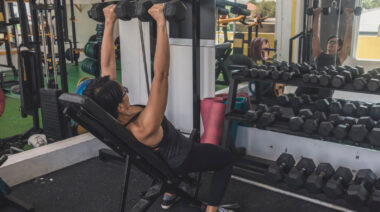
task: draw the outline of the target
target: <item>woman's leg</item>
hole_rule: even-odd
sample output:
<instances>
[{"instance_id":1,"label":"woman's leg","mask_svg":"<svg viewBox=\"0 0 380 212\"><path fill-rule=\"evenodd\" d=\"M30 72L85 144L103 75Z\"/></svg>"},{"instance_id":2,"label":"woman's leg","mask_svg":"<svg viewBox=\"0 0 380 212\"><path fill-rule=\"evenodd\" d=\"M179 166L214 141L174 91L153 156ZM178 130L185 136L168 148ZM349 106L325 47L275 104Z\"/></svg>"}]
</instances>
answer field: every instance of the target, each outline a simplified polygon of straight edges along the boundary
<instances>
[{"instance_id":1,"label":"woman's leg","mask_svg":"<svg viewBox=\"0 0 380 212\"><path fill-rule=\"evenodd\" d=\"M213 210L206 210L209 211L216 211L224 195L226 189L228 185L232 172L232 165L234 161L234 156L228 151L218 146L210 144L194 144L188 156L185 160L183 164L173 170L178 173L186 173L204 171L214 171L210 188L208 200L208 205L215 207L208 207Z\"/></svg>"}]
</instances>

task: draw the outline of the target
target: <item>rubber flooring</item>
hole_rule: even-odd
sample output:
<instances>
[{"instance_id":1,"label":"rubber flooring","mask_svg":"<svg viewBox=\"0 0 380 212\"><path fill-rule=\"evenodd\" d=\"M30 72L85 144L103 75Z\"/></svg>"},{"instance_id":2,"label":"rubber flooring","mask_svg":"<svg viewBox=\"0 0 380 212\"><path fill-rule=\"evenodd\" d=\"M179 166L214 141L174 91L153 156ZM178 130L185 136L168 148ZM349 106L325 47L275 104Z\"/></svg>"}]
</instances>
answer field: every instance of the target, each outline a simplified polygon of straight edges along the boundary
<instances>
[{"instance_id":1,"label":"rubber flooring","mask_svg":"<svg viewBox=\"0 0 380 212\"><path fill-rule=\"evenodd\" d=\"M90 211L103 212L118 211L120 199L123 168L120 164L106 163L95 158L55 172L16 186L13 189L13 195L33 205L38 212L79 212ZM327 208L257 187L233 180L231 180L224 199L222 203L233 203L238 202L242 208L240 211L247 212L255 212L253 211L266 212L305 211L310 212L326 212L335 211ZM139 194L147 188L151 184L151 179L137 170L132 168L130 184L127 201L127 208L132 207L139 197ZM189 206L184 202L179 202L168 211L193 212L201 210ZM200 190L200 199L205 200L207 197L207 190L210 180L210 175L206 173L202 178L202 186ZM158 212L165 211L160 208L160 202L158 199L153 205L149 211L151 212L156 211ZM6 212L15 211L9 208L0 210Z\"/></svg>"}]
</instances>

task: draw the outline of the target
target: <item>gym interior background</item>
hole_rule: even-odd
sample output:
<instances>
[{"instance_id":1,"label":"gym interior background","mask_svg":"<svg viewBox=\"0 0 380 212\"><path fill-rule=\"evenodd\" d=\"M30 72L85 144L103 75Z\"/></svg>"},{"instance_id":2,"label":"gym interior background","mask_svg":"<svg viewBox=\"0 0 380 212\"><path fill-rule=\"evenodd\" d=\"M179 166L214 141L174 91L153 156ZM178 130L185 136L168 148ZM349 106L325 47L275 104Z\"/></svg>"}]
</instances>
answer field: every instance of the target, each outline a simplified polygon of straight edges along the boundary
<instances>
[{"instance_id":1,"label":"gym interior background","mask_svg":"<svg viewBox=\"0 0 380 212\"><path fill-rule=\"evenodd\" d=\"M380 2L376 0L234 0L200 0L182 1L187 7L184 20L169 23L170 48L171 54L169 94L166 116L182 132L187 135L198 129L200 142L212 143L228 149L242 157L235 165L232 180L225 197L225 202L239 202L243 211L380 211L380 169L377 163L380 157L380 13ZM108 147L76 122L66 117L58 98L63 93L75 93L80 95L90 80L99 76L100 67L99 60L104 25L99 15L99 0L37 1L10 1L0 0L0 166L0 211L12 211L11 201L38 211L118 211L124 165L99 161L99 150ZM131 104L146 104L147 98L146 72L151 80L155 38L152 22L141 22L136 18L119 18L114 33L118 80L132 91L130 96ZM316 67L312 53L314 8L323 7L320 20L319 34L322 51L326 51L329 36L336 35L341 39L345 38L348 20L343 8L353 8L352 37L348 56L340 66ZM132 208L139 198L140 192L149 187L150 177L133 168L126 208ZM332 97L294 94L297 87L328 88L335 90ZM170 209L174 211L197 211L183 202ZM194 22L194 4L199 6L199 35ZM153 203L149 211L160 211L158 200ZM210 177L206 172L200 184L207 185ZM209 126L218 128L217 134L210 134ZM199 195L201 200L207 192L202 186ZM20 199L28 203L18 203Z\"/></svg>"}]
</instances>

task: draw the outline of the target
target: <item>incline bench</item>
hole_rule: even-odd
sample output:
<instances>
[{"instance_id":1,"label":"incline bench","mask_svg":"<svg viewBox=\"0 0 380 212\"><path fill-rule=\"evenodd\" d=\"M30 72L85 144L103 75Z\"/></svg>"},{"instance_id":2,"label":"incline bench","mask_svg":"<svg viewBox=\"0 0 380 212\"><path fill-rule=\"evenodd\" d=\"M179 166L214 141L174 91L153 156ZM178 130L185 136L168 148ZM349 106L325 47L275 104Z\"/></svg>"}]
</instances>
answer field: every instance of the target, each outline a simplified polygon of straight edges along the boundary
<instances>
[{"instance_id":1,"label":"incline bench","mask_svg":"<svg viewBox=\"0 0 380 212\"><path fill-rule=\"evenodd\" d=\"M60 102L63 104L64 108L63 112L81 125L118 154L125 159L124 183L122 189L122 196L120 206L120 211L125 211L126 198L130 169L132 164L140 170L150 176L153 180L152 186L146 191L144 195L130 211L146 211L157 198L169 188L174 191L180 196L195 206L200 207L205 205L197 199L196 195L191 195L178 187L178 183L172 182L183 182L198 188L197 181L186 175L182 176L176 175L162 158L150 149L145 146L141 143L113 117L104 110L88 97L64 93L59 98ZM229 208L238 208L238 204L232 204ZM199 193L196 190L195 194Z\"/></svg>"}]
</instances>

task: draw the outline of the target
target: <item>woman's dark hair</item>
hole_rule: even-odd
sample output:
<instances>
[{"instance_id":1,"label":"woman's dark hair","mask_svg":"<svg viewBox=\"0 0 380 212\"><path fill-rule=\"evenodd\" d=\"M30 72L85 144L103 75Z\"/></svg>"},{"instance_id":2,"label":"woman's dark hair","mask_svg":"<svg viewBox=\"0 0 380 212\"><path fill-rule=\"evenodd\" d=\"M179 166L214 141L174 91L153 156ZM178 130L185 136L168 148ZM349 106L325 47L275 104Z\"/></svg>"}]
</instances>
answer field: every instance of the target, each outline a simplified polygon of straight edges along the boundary
<instances>
[{"instance_id":1,"label":"woman's dark hair","mask_svg":"<svg viewBox=\"0 0 380 212\"><path fill-rule=\"evenodd\" d=\"M343 45L343 40L335 35L331 35L329 38L328 36L327 43L332 39L337 38L339 47L338 51L339 49L340 51L340 49Z\"/></svg>"},{"instance_id":2,"label":"woman's dark hair","mask_svg":"<svg viewBox=\"0 0 380 212\"><path fill-rule=\"evenodd\" d=\"M100 106L110 114L114 117L117 118L118 116L118 112L117 108L119 104L123 101L123 92L121 87L116 81L112 80L109 79L109 76L105 76L105 77L94 79L88 84L86 88L83 92L83 95L90 97L92 99Z\"/></svg>"}]
</instances>

